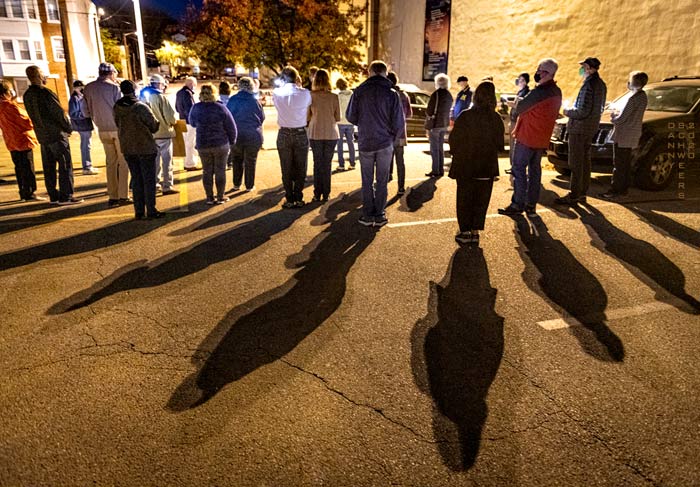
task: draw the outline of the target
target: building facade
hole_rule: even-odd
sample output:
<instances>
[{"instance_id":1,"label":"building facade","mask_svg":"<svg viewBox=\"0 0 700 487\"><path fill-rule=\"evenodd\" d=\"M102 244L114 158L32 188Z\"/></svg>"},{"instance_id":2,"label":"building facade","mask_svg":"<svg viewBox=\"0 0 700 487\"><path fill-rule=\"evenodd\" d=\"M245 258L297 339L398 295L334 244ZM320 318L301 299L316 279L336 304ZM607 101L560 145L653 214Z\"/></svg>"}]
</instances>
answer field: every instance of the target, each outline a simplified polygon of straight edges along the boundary
<instances>
[{"instance_id":1,"label":"building facade","mask_svg":"<svg viewBox=\"0 0 700 487\"><path fill-rule=\"evenodd\" d=\"M74 79L90 80L97 76L97 67L104 57L99 28L99 21L95 5L90 0L0 0L0 42L2 46L0 53L0 77L12 81L20 98L28 86L25 70L29 65L39 65L48 77L47 86L57 93L61 101L66 107L71 90L68 85L69 77L66 68L66 56L71 56L72 75ZM61 9L65 11L67 18L62 30ZM64 31L70 42L64 42Z\"/></svg>"},{"instance_id":2,"label":"building facade","mask_svg":"<svg viewBox=\"0 0 700 487\"><path fill-rule=\"evenodd\" d=\"M633 70L645 70L653 81L675 75L700 75L700 38L697 30L700 25L700 10L697 0L655 0L607 2L584 0L545 2L537 0L494 0L487 2L476 0L451 0L448 74L453 81L464 73L474 85L482 78L492 76L499 92L515 92L514 80L520 72L534 73L538 60L544 57L554 57L560 64L558 78L565 100L573 101L581 83L578 61L590 56L598 57L602 61L601 75L608 84L610 99L626 90L627 75ZM379 56L392 65L403 81L432 89L433 84L422 80L426 0L382 0L380 4L379 25Z\"/></svg>"}]
</instances>

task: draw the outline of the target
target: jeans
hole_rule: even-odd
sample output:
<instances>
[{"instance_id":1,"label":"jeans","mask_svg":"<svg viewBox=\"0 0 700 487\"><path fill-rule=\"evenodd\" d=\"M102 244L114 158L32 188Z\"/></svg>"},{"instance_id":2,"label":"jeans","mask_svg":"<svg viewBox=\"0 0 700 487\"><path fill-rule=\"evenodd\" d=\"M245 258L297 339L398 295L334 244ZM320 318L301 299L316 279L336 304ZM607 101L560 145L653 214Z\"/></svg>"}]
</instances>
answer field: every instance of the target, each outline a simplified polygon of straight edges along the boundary
<instances>
[{"instance_id":1,"label":"jeans","mask_svg":"<svg viewBox=\"0 0 700 487\"><path fill-rule=\"evenodd\" d=\"M80 145L81 155L82 169L87 170L91 169L92 165L91 158L91 143L92 131L79 131L80 139Z\"/></svg>"},{"instance_id":2,"label":"jeans","mask_svg":"<svg viewBox=\"0 0 700 487\"><path fill-rule=\"evenodd\" d=\"M429 132L430 152L432 160L432 174L441 176L444 175L444 149L443 147L445 136L447 132L447 127L444 127L431 129Z\"/></svg>"},{"instance_id":3,"label":"jeans","mask_svg":"<svg viewBox=\"0 0 700 487\"><path fill-rule=\"evenodd\" d=\"M280 128L277 139L277 147L280 161L282 176L282 180L286 195L286 200L291 203L303 200L303 190L305 182L308 161L309 143L305 128Z\"/></svg>"},{"instance_id":4,"label":"jeans","mask_svg":"<svg viewBox=\"0 0 700 487\"><path fill-rule=\"evenodd\" d=\"M256 166L258 153L261 148L261 144L250 144L236 143L232 151L233 175L233 187L240 187L243 179L245 179L245 185L248 190L254 188Z\"/></svg>"},{"instance_id":5,"label":"jeans","mask_svg":"<svg viewBox=\"0 0 700 487\"><path fill-rule=\"evenodd\" d=\"M128 198L129 185L128 176L129 172L127 163L122 154L117 131L103 131L98 134L105 150L106 162L106 172L108 199L113 200L124 199Z\"/></svg>"},{"instance_id":6,"label":"jeans","mask_svg":"<svg viewBox=\"0 0 700 487\"><path fill-rule=\"evenodd\" d=\"M541 164L541 160L544 150L531 148L521 143L516 143L512 161L512 171L514 191L511 201L511 206L521 211L527 206L535 206L539 200L541 184L541 177L542 173Z\"/></svg>"},{"instance_id":7,"label":"jeans","mask_svg":"<svg viewBox=\"0 0 700 487\"><path fill-rule=\"evenodd\" d=\"M187 131L183 133L184 142L185 146L185 153L184 168L193 168L197 166L195 158L197 151L195 148L196 140L196 128L191 126L192 125L187 124Z\"/></svg>"},{"instance_id":8,"label":"jeans","mask_svg":"<svg viewBox=\"0 0 700 487\"><path fill-rule=\"evenodd\" d=\"M171 137L164 139L155 139L155 142L158 148L158 153L156 156L155 166L156 174L156 181L161 184L162 190L166 191L172 188L174 182L173 165L173 145Z\"/></svg>"},{"instance_id":9,"label":"jeans","mask_svg":"<svg viewBox=\"0 0 700 487\"><path fill-rule=\"evenodd\" d=\"M217 193L217 198L220 199L224 198L226 179L226 167L230 148L228 144L223 146L202 148L198 150L200 158L202 164L203 176L202 180L207 200L214 200L213 188L215 182Z\"/></svg>"},{"instance_id":10,"label":"jeans","mask_svg":"<svg viewBox=\"0 0 700 487\"><path fill-rule=\"evenodd\" d=\"M405 189L405 169L404 150L404 146L400 145L395 145L390 170L390 178L393 174L394 158L396 162L398 182L398 189L401 190Z\"/></svg>"},{"instance_id":11,"label":"jeans","mask_svg":"<svg viewBox=\"0 0 700 487\"><path fill-rule=\"evenodd\" d=\"M313 155L313 168L314 196L318 198L323 197L327 198L330 194L331 188L331 165L333 154L337 144L337 140L311 140L310 143Z\"/></svg>"},{"instance_id":12,"label":"jeans","mask_svg":"<svg viewBox=\"0 0 700 487\"><path fill-rule=\"evenodd\" d=\"M37 189L33 158L33 151L30 149L25 151L11 151L10 153L15 169L15 173L18 186L20 199L24 200L27 199L33 195Z\"/></svg>"},{"instance_id":13,"label":"jeans","mask_svg":"<svg viewBox=\"0 0 700 487\"><path fill-rule=\"evenodd\" d=\"M632 148L627 148L619 147L618 144L614 144L614 164L612 180L612 192L618 194L625 194L627 193L631 183L631 170Z\"/></svg>"},{"instance_id":14,"label":"jeans","mask_svg":"<svg viewBox=\"0 0 700 487\"><path fill-rule=\"evenodd\" d=\"M387 186L392 155L394 147L390 146L381 150L368 152L360 151L359 156L361 171L363 206L363 216L368 219L375 218L383 218L385 215L385 209L387 198ZM376 172L376 185L375 182L375 170Z\"/></svg>"},{"instance_id":15,"label":"jeans","mask_svg":"<svg viewBox=\"0 0 700 487\"><path fill-rule=\"evenodd\" d=\"M132 175L133 197L133 203L136 217L152 216L157 213L156 205L156 162L157 154L150 154L146 155L124 155Z\"/></svg>"},{"instance_id":16,"label":"jeans","mask_svg":"<svg viewBox=\"0 0 700 487\"><path fill-rule=\"evenodd\" d=\"M345 138L348 147L349 159L349 163L351 167L355 166L354 130L354 126L350 124L338 124L338 127L340 136L337 142L337 147L338 163L340 168L344 168L343 145L343 139Z\"/></svg>"},{"instance_id":17,"label":"jeans","mask_svg":"<svg viewBox=\"0 0 700 487\"><path fill-rule=\"evenodd\" d=\"M41 151L45 185L51 201L66 201L72 197L74 190L73 186L74 184L72 166L72 162L68 138L66 137L58 141L41 144ZM56 190L57 178L55 173L58 166L58 181L59 191Z\"/></svg>"},{"instance_id":18,"label":"jeans","mask_svg":"<svg viewBox=\"0 0 700 487\"><path fill-rule=\"evenodd\" d=\"M458 225L461 232L476 230L483 230L487 211L493 188L493 179L484 180L469 178L461 178L457 180L457 189L456 200Z\"/></svg>"},{"instance_id":19,"label":"jeans","mask_svg":"<svg viewBox=\"0 0 700 487\"><path fill-rule=\"evenodd\" d=\"M591 166L591 147L593 134L570 134L569 137L568 147L569 151L568 158L569 167L571 171L570 188L570 199L577 199L585 197L590 186Z\"/></svg>"}]
</instances>

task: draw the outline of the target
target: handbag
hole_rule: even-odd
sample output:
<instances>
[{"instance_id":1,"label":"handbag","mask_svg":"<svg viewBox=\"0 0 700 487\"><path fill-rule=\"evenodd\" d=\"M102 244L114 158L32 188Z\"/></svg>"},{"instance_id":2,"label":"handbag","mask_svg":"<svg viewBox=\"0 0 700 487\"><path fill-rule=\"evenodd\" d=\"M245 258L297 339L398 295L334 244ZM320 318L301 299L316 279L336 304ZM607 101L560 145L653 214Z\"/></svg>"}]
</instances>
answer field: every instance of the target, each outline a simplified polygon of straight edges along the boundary
<instances>
[{"instance_id":1,"label":"handbag","mask_svg":"<svg viewBox=\"0 0 700 487\"><path fill-rule=\"evenodd\" d=\"M433 114L428 116L426 119L424 126L426 130L431 130L436 127L435 126L436 116L438 108L439 102L439 91L436 91L436 105L435 103Z\"/></svg>"}]
</instances>

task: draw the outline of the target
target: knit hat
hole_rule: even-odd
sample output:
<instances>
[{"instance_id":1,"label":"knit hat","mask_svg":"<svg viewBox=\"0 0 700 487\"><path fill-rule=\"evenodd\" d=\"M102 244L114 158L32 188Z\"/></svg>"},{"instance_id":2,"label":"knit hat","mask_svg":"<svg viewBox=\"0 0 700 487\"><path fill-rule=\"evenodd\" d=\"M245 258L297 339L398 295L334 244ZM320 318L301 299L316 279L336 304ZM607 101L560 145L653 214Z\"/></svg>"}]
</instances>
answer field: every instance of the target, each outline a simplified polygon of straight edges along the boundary
<instances>
[{"instance_id":1,"label":"knit hat","mask_svg":"<svg viewBox=\"0 0 700 487\"><path fill-rule=\"evenodd\" d=\"M100 76L107 75L114 73L116 74L117 72L116 68L111 64L109 63L100 63L98 70Z\"/></svg>"},{"instance_id":2,"label":"knit hat","mask_svg":"<svg viewBox=\"0 0 700 487\"><path fill-rule=\"evenodd\" d=\"M135 83L130 80L123 80L120 84L120 89L124 96L125 95L134 94L136 90L136 86Z\"/></svg>"},{"instance_id":3,"label":"knit hat","mask_svg":"<svg viewBox=\"0 0 700 487\"><path fill-rule=\"evenodd\" d=\"M457 82L468 82L468 78L465 76L460 76L457 78Z\"/></svg>"},{"instance_id":4,"label":"knit hat","mask_svg":"<svg viewBox=\"0 0 700 487\"><path fill-rule=\"evenodd\" d=\"M75 88L80 87L84 87L84 83L80 80L75 80L73 83L73 87Z\"/></svg>"},{"instance_id":5,"label":"knit hat","mask_svg":"<svg viewBox=\"0 0 700 487\"><path fill-rule=\"evenodd\" d=\"M161 75L157 74L153 74L150 78L149 82L150 82L151 85L156 84L161 84L165 85L166 81Z\"/></svg>"}]
</instances>

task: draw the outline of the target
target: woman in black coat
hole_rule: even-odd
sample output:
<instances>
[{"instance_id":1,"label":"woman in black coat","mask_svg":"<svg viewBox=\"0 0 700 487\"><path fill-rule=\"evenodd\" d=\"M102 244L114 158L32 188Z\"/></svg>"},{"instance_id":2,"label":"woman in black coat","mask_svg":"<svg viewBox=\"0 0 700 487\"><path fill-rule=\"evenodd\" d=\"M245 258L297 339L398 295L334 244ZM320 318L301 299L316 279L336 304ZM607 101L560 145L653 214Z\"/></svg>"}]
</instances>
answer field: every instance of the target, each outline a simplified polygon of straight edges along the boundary
<instances>
[{"instance_id":1,"label":"woman in black coat","mask_svg":"<svg viewBox=\"0 0 700 487\"><path fill-rule=\"evenodd\" d=\"M501 117L495 112L496 104L495 88L493 83L485 81L477 87L473 97L473 108L464 111L458 116L449 137L449 141L452 160L449 177L457 180L457 217L460 231L454 238L460 244L479 243L479 230L483 230L487 211L492 191L494 179L499 175L498 154L504 147L504 127Z\"/></svg>"}]
</instances>

